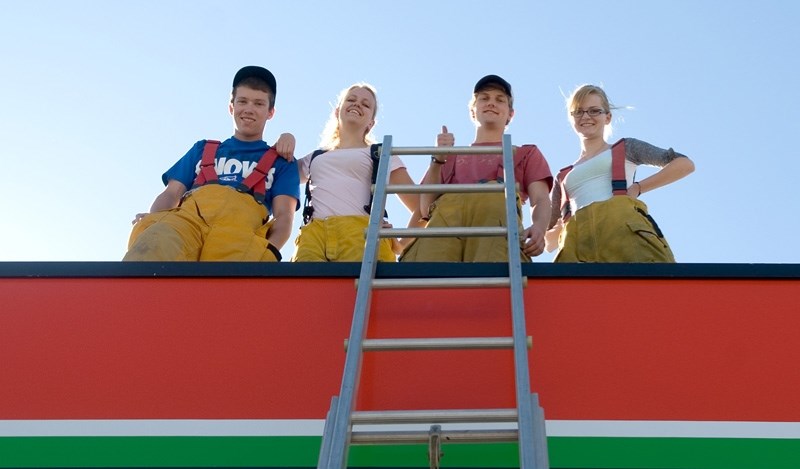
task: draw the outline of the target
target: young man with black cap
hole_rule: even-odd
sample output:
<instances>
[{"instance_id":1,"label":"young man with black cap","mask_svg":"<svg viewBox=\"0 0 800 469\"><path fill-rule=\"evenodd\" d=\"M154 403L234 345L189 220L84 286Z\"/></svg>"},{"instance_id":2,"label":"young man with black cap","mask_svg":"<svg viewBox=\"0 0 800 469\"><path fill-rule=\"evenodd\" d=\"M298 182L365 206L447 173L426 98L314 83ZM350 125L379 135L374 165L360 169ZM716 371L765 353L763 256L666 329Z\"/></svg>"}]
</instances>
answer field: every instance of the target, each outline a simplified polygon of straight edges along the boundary
<instances>
[{"instance_id":1,"label":"young man with black cap","mask_svg":"<svg viewBox=\"0 0 800 469\"><path fill-rule=\"evenodd\" d=\"M229 111L234 121L234 135L221 143L209 140L200 140L161 177L166 188L154 201L148 214L137 214L125 261L183 261L206 260L229 261L277 261L281 260L280 249L290 237L295 212L299 207L299 175L296 162L291 160L295 142L292 134L282 134L272 149L262 138L266 122L273 117L275 110L276 80L271 72L260 66L246 66L234 76ZM275 150L285 158L275 158Z\"/></svg>"},{"instance_id":2,"label":"young man with black cap","mask_svg":"<svg viewBox=\"0 0 800 469\"><path fill-rule=\"evenodd\" d=\"M549 224L550 212L549 193L553 182L552 173L542 154L534 144L514 148L515 178L519 186L519 201L523 204L530 199L532 225L523 229L521 216L518 220L523 238L520 248L520 255L525 262L544 251L544 235ZM499 193L421 194L421 214L429 220L428 227L497 226L505 223L504 195ZM503 135L514 114L512 88L507 81L496 75L488 75L479 80L474 87L473 97L469 105L471 117L476 126L475 140L472 145L497 146L501 145ZM492 237L418 238L409 246L401 257L400 261L471 262L507 261L508 253L505 238ZM501 182L503 175L502 155L434 155L422 184L463 184ZM437 139L437 146L454 146L454 137L444 125Z\"/></svg>"}]
</instances>

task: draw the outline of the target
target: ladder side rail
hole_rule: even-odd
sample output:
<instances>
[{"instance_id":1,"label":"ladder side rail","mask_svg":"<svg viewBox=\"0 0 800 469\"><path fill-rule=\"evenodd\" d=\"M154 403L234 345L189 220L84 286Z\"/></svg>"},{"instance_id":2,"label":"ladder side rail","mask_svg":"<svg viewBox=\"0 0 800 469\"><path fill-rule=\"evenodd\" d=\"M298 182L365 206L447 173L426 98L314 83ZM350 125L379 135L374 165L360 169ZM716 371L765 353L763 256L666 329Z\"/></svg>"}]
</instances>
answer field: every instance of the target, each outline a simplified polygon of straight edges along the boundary
<instances>
[{"instance_id":1,"label":"ladder side rail","mask_svg":"<svg viewBox=\"0 0 800 469\"><path fill-rule=\"evenodd\" d=\"M379 239L377 235L382 223L386 200L386 184L392 151L392 136L386 135L383 142L376 179L376 186L371 209L364 253L359 279L353 317L340 392L337 403L334 425L331 431L332 440L328 447L329 459L327 463L321 462L319 467L332 468L346 468L350 440L352 429L351 416L356 404L355 399L361 371L363 342L366 337L366 327L369 315L372 289L372 282L375 277Z\"/></svg>"},{"instance_id":2,"label":"ladder side rail","mask_svg":"<svg viewBox=\"0 0 800 469\"><path fill-rule=\"evenodd\" d=\"M338 396L333 396L331 400L331 404L324 423L321 445L318 460L318 467L326 467L327 464L330 458L330 448L333 425L336 420L335 412L337 411L337 406Z\"/></svg>"},{"instance_id":3,"label":"ladder side rail","mask_svg":"<svg viewBox=\"0 0 800 469\"><path fill-rule=\"evenodd\" d=\"M510 135L504 133L503 138L504 183L505 189L506 217L508 228L508 252L510 289L514 346L514 356L516 397L518 412L518 432L520 469L532 469L536 468L533 428L533 411L532 407L527 350L527 337L524 312L520 251L520 234L517 219L517 199L514 169L513 149Z\"/></svg>"},{"instance_id":4,"label":"ladder side rail","mask_svg":"<svg viewBox=\"0 0 800 469\"><path fill-rule=\"evenodd\" d=\"M543 408L539 405L538 394L534 393L530 395L534 418L533 427L534 441L534 445L536 449L535 459L537 462L536 468L549 468L549 458L547 448L546 423Z\"/></svg>"}]
</instances>

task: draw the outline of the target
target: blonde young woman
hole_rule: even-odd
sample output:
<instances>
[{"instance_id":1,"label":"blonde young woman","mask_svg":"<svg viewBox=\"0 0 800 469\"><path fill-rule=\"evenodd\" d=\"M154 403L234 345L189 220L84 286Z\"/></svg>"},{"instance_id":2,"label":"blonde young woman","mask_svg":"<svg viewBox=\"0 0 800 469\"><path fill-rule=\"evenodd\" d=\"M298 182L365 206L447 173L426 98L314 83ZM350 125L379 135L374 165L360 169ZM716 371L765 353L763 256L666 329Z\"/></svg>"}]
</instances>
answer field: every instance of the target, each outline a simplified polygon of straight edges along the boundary
<instances>
[{"instance_id":1,"label":"blonde young woman","mask_svg":"<svg viewBox=\"0 0 800 469\"><path fill-rule=\"evenodd\" d=\"M606 139L612 119L612 107L604 90L598 86L584 85L576 89L567 102L569 119L582 144L579 158L570 166L561 170L558 177L558 184L553 191L553 219L546 237L547 250L559 249L554 262L675 262L674 256L665 238L640 198L644 194L674 182L693 172L694 164L689 158L670 149L662 149L636 139L625 138L611 145ZM640 165L660 167L659 171L646 178L635 181L635 170ZM614 154L618 163L614 170Z\"/></svg>"},{"instance_id":2,"label":"blonde young woman","mask_svg":"<svg viewBox=\"0 0 800 469\"><path fill-rule=\"evenodd\" d=\"M365 207L369 207L372 181L373 161L370 155L370 148L374 141L370 133L375 124L378 107L376 91L370 84L357 83L340 92L337 103L323 132L320 147L324 152L316 155L310 154L298 160L301 184L309 183L311 199L309 220L301 229L295 243L296 247L292 261L362 261L365 243L364 231L369 221L369 215ZM391 156L389 182L393 184L414 184L399 156ZM396 262L396 253L402 252L403 240L380 239L378 260ZM415 226L419 217L419 196L415 194L403 194L398 197L413 215L409 224Z\"/></svg>"}]
</instances>

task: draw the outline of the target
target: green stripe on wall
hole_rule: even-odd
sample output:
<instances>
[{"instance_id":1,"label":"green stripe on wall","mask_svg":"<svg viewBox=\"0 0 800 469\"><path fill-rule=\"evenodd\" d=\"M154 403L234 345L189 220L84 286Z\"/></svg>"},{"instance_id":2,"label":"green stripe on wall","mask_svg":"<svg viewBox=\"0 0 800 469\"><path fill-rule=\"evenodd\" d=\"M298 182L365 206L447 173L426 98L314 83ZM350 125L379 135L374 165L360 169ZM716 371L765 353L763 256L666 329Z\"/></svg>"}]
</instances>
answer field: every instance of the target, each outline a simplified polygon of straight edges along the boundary
<instances>
[{"instance_id":1,"label":"green stripe on wall","mask_svg":"<svg viewBox=\"0 0 800 469\"><path fill-rule=\"evenodd\" d=\"M169 467L253 467L316 467L321 437L9 437L0 439L0 467L146 467L150 466ZM384 447L370 446L352 447L350 465L357 466L428 467L426 446L417 445ZM448 464L463 467L513 467L517 460L515 444L486 444L482 445L454 445L444 448Z\"/></svg>"},{"instance_id":2,"label":"green stripe on wall","mask_svg":"<svg viewBox=\"0 0 800 469\"><path fill-rule=\"evenodd\" d=\"M140 467L157 466L168 467L191 466L201 467L220 466L237 467L269 464L286 467L303 467L316 466L316 458L310 449L319 445L320 437L88 437L13 437L0 439L0 454L7 455L0 460L0 467L57 467L61 466L78 467Z\"/></svg>"},{"instance_id":3,"label":"green stripe on wall","mask_svg":"<svg viewBox=\"0 0 800 469\"><path fill-rule=\"evenodd\" d=\"M247 467L316 467L320 437L0 437L0 467L30 468L35 467ZM782 439L652 438L595 438L553 437L548 440L551 468L577 468L740 469L795 469L800 467L800 440ZM517 463L516 444L457 445L444 445L443 467L475 468L480 467L514 467ZM388 467L428 467L426 447L420 446L398 446L386 447L365 446L352 448L350 465L357 467L379 466Z\"/></svg>"},{"instance_id":4,"label":"green stripe on wall","mask_svg":"<svg viewBox=\"0 0 800 469\"><path fill-rule=\"evenodd\" d=\"M559 437L547 439L551 467L613 469L655 468L663 469L800 469L800 439L732 439L710 438L619 438Z\"/></svg>"}]
</instances>

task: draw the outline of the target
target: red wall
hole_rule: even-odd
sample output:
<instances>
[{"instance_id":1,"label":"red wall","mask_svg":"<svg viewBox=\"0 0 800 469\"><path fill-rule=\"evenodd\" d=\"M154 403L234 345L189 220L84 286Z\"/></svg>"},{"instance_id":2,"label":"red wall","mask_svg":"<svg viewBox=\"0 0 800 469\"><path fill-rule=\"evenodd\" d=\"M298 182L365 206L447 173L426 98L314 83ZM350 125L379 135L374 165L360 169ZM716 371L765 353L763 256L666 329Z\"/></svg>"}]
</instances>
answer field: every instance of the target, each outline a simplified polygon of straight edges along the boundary
<instances>
[{"instance_id":1,"label":"red wall","mask_svg":"<svg viewBox=\"0 0 800 469\"><path fill-rule=\"evenodd\" d=\"M344 356L342 342L348 336L355 295L352 278L1 278L0 287L0 419L241 419L324 418L332 395L338 393ZM797 281L758 279L538 279L531 279L525 292L528 328L535 344L530 354L532 382L549 419L576 419L800 421L800 315L796 306ZM512 356L511 351L462 351L454 352L379 352L366 355L360 405L363 409L513 407ZM459 291L375 291L370 337L489 336L510 335L509 299L507 289Z\"/></svg>"}]
</instances>

